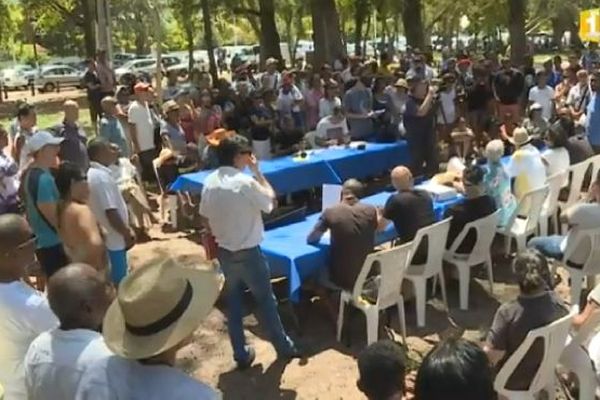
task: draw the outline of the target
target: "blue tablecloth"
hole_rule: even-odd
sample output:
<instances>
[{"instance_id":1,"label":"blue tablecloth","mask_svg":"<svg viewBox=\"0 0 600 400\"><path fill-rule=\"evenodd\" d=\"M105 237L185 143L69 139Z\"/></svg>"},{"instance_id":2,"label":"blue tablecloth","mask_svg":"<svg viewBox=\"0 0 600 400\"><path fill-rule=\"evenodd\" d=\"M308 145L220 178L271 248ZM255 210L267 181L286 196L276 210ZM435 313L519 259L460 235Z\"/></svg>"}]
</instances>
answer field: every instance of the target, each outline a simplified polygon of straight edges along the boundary
<instances>
[{"instance_id":1,"label":"blue tablecloth","mask_svg":"<svg viewBox=\"0 0 600 400\"><path fill-rule=\"evenodd\" d=\"M289 284L291 301L298 301L301 284L307 277L314 276L316 272L327 265L330 244L328 236L324 236L319 244L313 245L307 244L306 239L320 217L320 213L309 215L304 221L271 230L265 232L264 238L261 247L268 260L272 276L287 276ZM436 202L434 206L437 219L441 219L446 209L452 205L462 201L462 196L457 196L456 198L442 202ZM391 223L385 231L378 233L376 237L376 244L381 244L390 241L398 237L394 227ZM377 206L383 206L392 193L383 192L361 200L365 203Z\"/></svg>"},{"instance_id":2,"label":"blue tablecloth","mask_svg":"<svg viewBox=\"0 0 600 400\"><path fill-rule=\"evenodd\" d=\"M305 160L299 161L291 156L262 161L260 165L261 170L273 187L277 194L282 195L321 186L325 184L338 184L351 177L360 178L381 174L397 165L408 163L409 157L406 142L388 144L368 143L364 150L342 148L317 150L311 153ZM181 175L171 186L171 190L197 193L201 192L204 180L213 171L202 171Z\"/></svg>"}]
</instances>

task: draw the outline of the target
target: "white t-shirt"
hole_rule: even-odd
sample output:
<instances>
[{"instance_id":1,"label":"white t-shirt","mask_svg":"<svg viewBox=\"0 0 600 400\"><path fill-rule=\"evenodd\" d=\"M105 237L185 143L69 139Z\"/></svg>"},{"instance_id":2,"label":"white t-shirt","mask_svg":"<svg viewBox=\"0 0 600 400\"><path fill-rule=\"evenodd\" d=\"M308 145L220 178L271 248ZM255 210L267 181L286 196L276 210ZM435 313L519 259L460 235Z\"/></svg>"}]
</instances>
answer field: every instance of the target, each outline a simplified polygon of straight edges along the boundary
<instances>
[{"instance_id":1,"label":"white t-shirt","mask_svg":"<svg viewBox=\"0 0 600 400\"><path fill-rule=\"evenodd\" d=\"M336 123L333 122L331 117L326 117L321 119L317 125L316 130L316 136L322 139L328 140L333 139L341 139L344 137L349 135L349 131L346 119L342 119L340 122Z\"/></svg>"},{"instance_id":2,"label":"white t-shirt","mask_svg":"<svg viewBox=\"0 0 600 400\"><path fill-rule=\"evenodd\" d=\"M16 400L27 399L25 382L24 357L31 342L41 333L57 326L58 321L49 306L45 297L31 287L20 281L8 283L0 283L0 383L5 389L5 400Z\"/></svg>"},{"instance_id":3,"label":"white t-shirt","mask_svg":"<svg viewBox=\"0 0 600 400\"><path fill-rule=\"evenodd\" d=\"M74 399L81 378L86 369L95 361L112 356L112 352L106 347L103 337L100 333L85 329L64 330L56 329L43 333L32 342L25 357L25 366L26 384L30 400L38 400Z\"/></svg>"},{"instance_id":4,"label":"white t-shirt","mask_svg":"<svg viewBox=\"0 0 600 400\"><path fill-rule=\"evenodd\" d=\"M272 74L265 71L262 75L260 80L261 86L261 87L265 89L276 90L281 86L281 75L280 73L276 71Z\"/></svg>"},{"instance_id":5,"label":"white t-shirt","mask_svg":"<svg viewBox=\"0 0 600 400\"><path fill-rule=\"evenodd\" d=\"M283 92L283 88L279 90L276 106L277 111L283 114L288 114L292 112L300 112L300 106L294 103L303 99L303 96L297 86L293 85L287 94Z\"/></svg>"},{"instance_id":6,"label":"white t-shirt","mask_svg":"<svg viewBox=\"0 0 600 400\"><path fill-rule=\"evenodd\" d=\"M87 173L88 182L90 189L90 206L98 222L105 232L105 243L108 250L115 251L125 249L125 241L122 235L113 228L106 215L106 210L112 209L116 209L121 219L128 225L128 212L126 204L119 189L116 181L111 174L110 169L96 162L91 162L90 167Z\"/></svg>"},{"instance_id":7,"label":"white t-shirt","mask_svg":"<svg viewBox=\"0 0 600 400\"><path fill-rule=\"evenodd\" d=\"M555 93L553 88L549 86L545 86L544 88L540 88L537 86L535 86L530 89L528 98L530 102L539 103L542 107L542 116L548 121L552 118L554 106L554 99Z\"/></svg>"},{"instance_id":8,"label":"white t-shirt","mask_svg":"<svg viewBox=\"0 0 600 400\"><path fill-rule=\"evenodd\" d=\"M148 104L143 104L136 100L132 102L128 110L128 122L136 126L137 136L139 147L141 152L149 150L154 148L154 124Z\"/></svg>"},{"instance_id":9,"label":"white t-shirt","mask_svg":"<svg viewBox=\"0 0 600 400\"><path fill-rule=\"evenodd\" d=\"M546 179L546 170L539 150L530 144L528 144L516 150L511 157L507 170L508 175L515 178L514 191L515 195L518 201L528 192L544 186Z\"/></svg>"},{"instance_id":10,"label":"white t-shirt","mask_svg":"<svg viewBox=\"0 0 600 400\"><path fill-rule=\"evenodd\" d=\"M449 91L443 91L439 92L440 103L440 107L438 112L437 123L440 124L453 124L456 119L456 110L455 103L456 95L456 91L453 87L453 89ZM442 107L444 112L442 116L442 114Z\"/></svg>"},{"instance_id":11,"label":"white t-shirt","mask_svg":"<svg viewBox=\"0 0 600 400\"><path fill-rule=\"evenodd\" d=\"M75 400L183 400L222 400L222 395L217 391L189 376L175 368L165 365L145 365L135 360L125 359L117 356L113 356L93 363L85 372L80 383Z\"/></svg>"},{"instance_id":12,"label":"white t-shirt","mask_svg":"<svg viewBox=\"0 0 600 400\"><path fill-rule=\"evenodd\" d=\"M319 101L319 118L321 119L326 117L332 115L334 107L342 107L342 103L339 97L336 96L331 100L322 97Z\"/></svg>"},{"instance_id":13,"label":"white t-shirt","mask_svg":"<svg viewBox=\"0 0 600 400\"><path fill-rule=\"evenodd\" d=\"M549 177L554 175L558 173L565 172L569 169L570 165L570 159L569 154L567 149L563 147L547 149L542 153L542 157L547 161L548 165L546 166L547 176ZM565 174L565 178L561 187L567 186L569 182L568 174Z\"/></svg>"},{"instance_id":14,"label":"white t-shirt","mask_svg":"<svg viewBox=\"0 0 600 400\"><path fill-rule=\"evenodd\" d=\"M219 246L230 251L236 251L253 248L259 245L262 240L264 228L261 212L270 213L273 208L274 193L264 188L252 177L233 167L221 167L205 178L200 205L200 214L208 219L211 230Z\"/></svg>"}]
</instances>

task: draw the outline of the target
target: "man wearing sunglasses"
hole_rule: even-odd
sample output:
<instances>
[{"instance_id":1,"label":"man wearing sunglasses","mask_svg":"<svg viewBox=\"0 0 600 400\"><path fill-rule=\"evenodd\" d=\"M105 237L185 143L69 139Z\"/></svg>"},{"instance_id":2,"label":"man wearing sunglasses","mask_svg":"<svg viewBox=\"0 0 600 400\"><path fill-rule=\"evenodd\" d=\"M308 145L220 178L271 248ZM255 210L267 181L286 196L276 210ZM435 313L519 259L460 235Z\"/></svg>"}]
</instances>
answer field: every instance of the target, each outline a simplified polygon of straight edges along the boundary
<instances>
[{"instance_id":1,"label":"man wearing sunglasses","mask_svg":"<svg viewBox=\"0 0 600 400\"><path fill-rule=\"evenodd\" d=\"M16 399L27 398L25 386L25 375L23 361L30 343L41 333L57 326L58 322L44 297L38 292L23 282L23 278L27 275L27 268L35 263L36 238L29 225L23 217L15 214L0 215L0 384L5 388L5 395L7 399Z\"/></svg>"}]
</instances>

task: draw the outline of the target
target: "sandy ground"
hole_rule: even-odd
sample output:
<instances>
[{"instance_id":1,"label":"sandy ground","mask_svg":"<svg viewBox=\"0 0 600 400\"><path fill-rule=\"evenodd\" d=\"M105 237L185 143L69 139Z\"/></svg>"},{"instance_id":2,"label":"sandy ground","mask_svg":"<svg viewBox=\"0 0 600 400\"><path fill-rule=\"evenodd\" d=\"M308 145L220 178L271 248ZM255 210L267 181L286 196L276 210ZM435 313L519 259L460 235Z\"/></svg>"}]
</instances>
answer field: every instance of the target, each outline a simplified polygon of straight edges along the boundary
<instances>
[{"instance_id":1,"label":"sandy ground","mask_svg":"<svg viewBox=\"0 0 600 400\"><path fill-rule=\"evenodd\" d=\"M280 310L284 323L292 335L306 352L307 357L302 360L293 360L287 364L277 361L275 353L251 312L252 302L250 296L246 302L248 314L244 321L248 342L255 348L257 355L255 365L246 371L236 371L227 334L222 300L196 332L194 343L181 351L179 363L182 368L202 381L221 390L226 400L251 399L364 399L356 387L357 371L355 357L366 344L366 330L364 317L358 314L351 318L344 342L351 338L350 346L336 342L333 325L327 315L321 301L307 302L295 308L303 331L301 336L294 332L288 307L282 306ZM494 313L499 304L516 296L518 289L512 280L508 260L497 254L494 264L495 283L494 294L490 296L486 273L482 270L474 269L470 295L470 310L466 312L458 309L458 282L450 279L447 284L450 314L445 313L440 298L431 298L426 312L427 326L421 330L416 328L414 302L410 301L406 303L409 354L412 370L428 350L445 334L455 331L454 324L464 330L464 337L479 341L489 326ZM204 260L204 251L191 232L165 233L154 227L151 232L154 241L138 245L130 251L131 265L135 267L155 257L170 256L183 256L186 261L194 262ZM391 327L399 332L398 321L392 318ZM564 295L566 287L562 283L558 290ZM495 246L495 254L502 246Z\"/></svg>"}]
</instances>

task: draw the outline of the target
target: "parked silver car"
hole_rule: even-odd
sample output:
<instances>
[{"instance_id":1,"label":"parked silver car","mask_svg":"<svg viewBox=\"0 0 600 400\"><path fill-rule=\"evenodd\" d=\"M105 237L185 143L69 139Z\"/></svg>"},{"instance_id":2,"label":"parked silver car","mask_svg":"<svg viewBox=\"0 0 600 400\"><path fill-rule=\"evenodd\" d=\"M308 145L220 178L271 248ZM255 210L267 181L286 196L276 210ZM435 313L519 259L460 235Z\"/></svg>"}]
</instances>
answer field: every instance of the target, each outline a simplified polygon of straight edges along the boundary
<instances>
[{"instance_id":1,"label":"parked silver car","mask_svg":"<svg viewBox=\"0 0 600 400\"><path fill-rule=\"evenodd\" d=\"M73 87L80 88L83 73L74 68L66 65L53 65L51 66L42 67L40 73L35 78L35 87L41 92L52 92L58 87L62 88L67 87Z\"/></svg>"}]
</instances>

